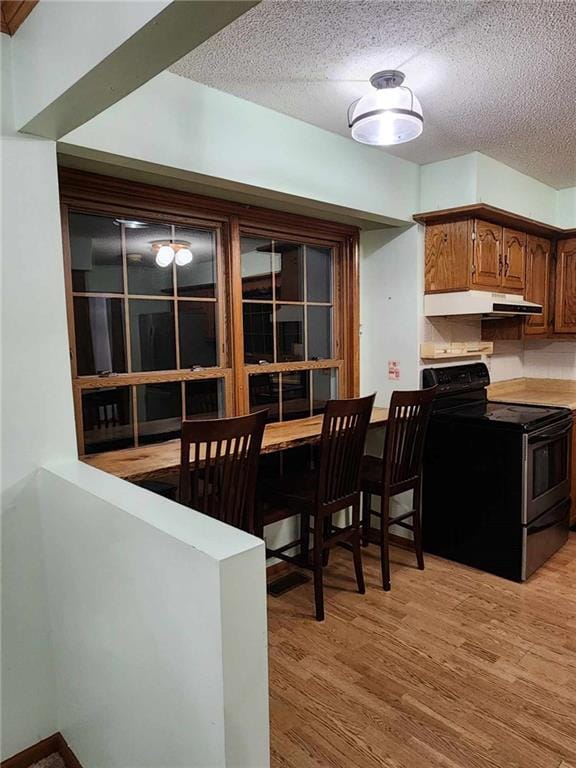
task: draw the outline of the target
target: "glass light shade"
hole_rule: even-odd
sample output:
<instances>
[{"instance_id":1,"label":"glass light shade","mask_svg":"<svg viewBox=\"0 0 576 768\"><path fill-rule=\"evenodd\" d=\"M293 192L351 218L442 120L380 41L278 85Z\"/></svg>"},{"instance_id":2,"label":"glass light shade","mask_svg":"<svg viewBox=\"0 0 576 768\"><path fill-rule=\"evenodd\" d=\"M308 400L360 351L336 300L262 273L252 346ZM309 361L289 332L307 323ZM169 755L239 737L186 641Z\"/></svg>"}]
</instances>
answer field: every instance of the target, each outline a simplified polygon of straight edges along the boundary
<instances>
[{"instance_id":1,"label":"glass light shade","mask_svg":"<svg viewBox=\"0 0 576 768\"><path fill-rule=\"evenodd\" d=\"M168 245L162 245L158 250L155 259L157 265L161 267L166 267L170 265L174 259L175 254L173 248Z\"/></svg>"},{"instance_id":2,"label":"glass light shade","mask_svg":"<svg viewBox=\"0 0 576 768\"><path fill-rule=\"evenodd\" d=\"M423 127L422 109L418 100L408 88L402 87L378 89L361 98L355 106L350 119L352 138L361 143L373 145L392 145L404 143L416 138L422 133Z\"/></svg>"},{"instance_id":3,"label":"glass light shade","mask_svg":"<svg viewBox=\"0 0 576 768\"><path fill-rule=\"evenodd\" d=\"M184 266L192 262L193 258L192 252L187 248L180 248L176 253L175 257L175 261L178 266Z\"/></svg>"}]
</instances>

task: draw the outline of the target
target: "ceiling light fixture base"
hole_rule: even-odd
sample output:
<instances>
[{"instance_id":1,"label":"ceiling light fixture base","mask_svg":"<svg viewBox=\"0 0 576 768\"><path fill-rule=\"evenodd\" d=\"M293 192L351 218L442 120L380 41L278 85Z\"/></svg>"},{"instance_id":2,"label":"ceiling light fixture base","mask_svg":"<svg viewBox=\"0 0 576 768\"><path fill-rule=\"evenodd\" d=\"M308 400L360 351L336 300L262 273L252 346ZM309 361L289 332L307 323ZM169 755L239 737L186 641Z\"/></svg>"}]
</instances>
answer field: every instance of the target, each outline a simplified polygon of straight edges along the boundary
<instances>
[{"instance_id":1,"label":"ceiling light fixture base","mask_svg":"<svg viewBox=\"0 0 576 768\"><path fill-rule=\"evenodd\" d=\"M383 70L371 75L370 82L373 87L377 89L394 88L401 86L406 76L401 71L395 70Z\"/></svg>"}]
</instances>

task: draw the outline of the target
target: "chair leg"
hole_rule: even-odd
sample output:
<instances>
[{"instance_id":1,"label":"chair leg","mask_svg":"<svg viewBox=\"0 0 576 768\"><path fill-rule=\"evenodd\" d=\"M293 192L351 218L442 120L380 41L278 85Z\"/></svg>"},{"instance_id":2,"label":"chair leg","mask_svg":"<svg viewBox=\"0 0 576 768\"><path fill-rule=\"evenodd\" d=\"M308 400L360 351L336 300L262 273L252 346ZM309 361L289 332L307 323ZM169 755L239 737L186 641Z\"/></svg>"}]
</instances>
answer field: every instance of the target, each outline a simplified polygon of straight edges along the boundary
<instances>
[{"instance_id":1,"label":"chair leg","mask_svg":"<svg viewBox=\"0 0 576 768\"><path fill-rule=\"evenodd\" d=\"M359 594L365 594L365 585L362 565L361 542L361 536L359 516L359 501L356 506L356 511L353 510L353 523L356 529L352 541L353 558L358 589Z\"/></svg>"},{"instance_id":2,"label":"chair leg","mask_svg":"<svg viewBox=\"0 0 576 768\"><path fill-rule=\"evenodd\" d=\"M417 559L418 567L420 570L424 570L424 561L422 535L421 510L421 481L419 481L414 489L413 502L414 513L413 520L413 530L415 551Z\"/></svg>"},{"instance_id":3,"label":"chair leg","mask_svg":"<svg viewBox=\"0 0 576 768\"><path fill-rule=\"evenodd\" d=\"M323 525L323 538L325 542L331 535L332 531L332 515L327 515L324 520ZM323 549L322 558L323 567L327 567L329 563L330 548Z\"/></svg>"},{"instance_id":4,"label":"chair leg","mask_svg":"<svg viewBox=\"0 0 576 768\"><path fill-rule=\"evenodd\" d=\"M388 592L391 586L390 579L389 546L389 497L384 494L381 498L381 508L382 512L381 521L380 539L381 553L381 565L383 589Z\"/></svg>"},{"instance_id":5,"label":"chair leg","mask_svg":"<svg viewBox=\"0 0 576 768\"><path fill-rule=\"evenodd\" d=\"M323 621L325 617L324 610L323 581L323 551L322 544L323 538L321 525L316 516L314 530L314 586L315 596L316 618L319 621Z\"/></svg>"},{"instance_id":6,"label":"chair leg","mask_svg":"<svg viewBox=\"0 0 576 768\"><path fill-rule=\"evenodd\" d=\"M362 493L362 503L363 507L362 520L362 543L364 547L368 546L370 538L371 514L371 494L366 491Z\"/></svg>"},{"instance_id":7,"label":"chair leg","mask_svg":"<svg viewBox=\"0 0 576 768\"><path fill-rule=\"evenodd\" d=\"M303 565L308 565L309 543L310 536L309 532L310 526L310 514L307 512L302 512L300 516L300 554Z\"/></svg>"}]
</instances>

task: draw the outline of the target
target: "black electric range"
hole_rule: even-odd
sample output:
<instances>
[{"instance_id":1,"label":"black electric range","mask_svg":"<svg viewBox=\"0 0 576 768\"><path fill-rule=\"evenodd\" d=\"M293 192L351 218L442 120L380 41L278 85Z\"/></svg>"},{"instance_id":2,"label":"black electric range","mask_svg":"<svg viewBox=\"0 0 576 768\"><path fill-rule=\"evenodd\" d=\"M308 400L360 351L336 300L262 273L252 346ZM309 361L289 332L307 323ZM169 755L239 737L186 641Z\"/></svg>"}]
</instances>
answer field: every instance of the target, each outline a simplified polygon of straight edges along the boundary
<instances>
[{"instance_id":1,"label":"black electric range","mask_svg":"<svg viewBox=\"0 0 576 768\"><path fill-rule=\"evenodd\" d=\"M518 581L524 581L567 540L569 524L572 413L569 409L488 401L486 389L490 382L488 368L482 363L425 369L423 373L423 387L438 385L425 448L423 495L423 529L424 545L427 551Z\"/></svg>"}]
</instances>

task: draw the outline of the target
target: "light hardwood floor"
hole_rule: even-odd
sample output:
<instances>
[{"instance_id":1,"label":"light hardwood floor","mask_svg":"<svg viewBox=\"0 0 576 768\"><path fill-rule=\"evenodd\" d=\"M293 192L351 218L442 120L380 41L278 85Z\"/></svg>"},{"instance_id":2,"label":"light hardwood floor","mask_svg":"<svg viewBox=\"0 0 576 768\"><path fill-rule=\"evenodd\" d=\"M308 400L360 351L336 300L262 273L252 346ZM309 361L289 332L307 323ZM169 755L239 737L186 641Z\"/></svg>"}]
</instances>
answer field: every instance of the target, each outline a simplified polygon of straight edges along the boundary
<instances>
[{"instance_id":1,"label":"light hardwood floor","mask_svg":"<svg viewBox=\"0 0 576 768\"><path fill-rule=\"evenodd\" d=\"M525 584L517 584L428 555L424 573L416 570L412 554L397 548L392 549L392 591L386 594L380 587L377 551L373 546L363 551L368 593L362 597L355 592L351 556L342 550L335 553L326 572L326 621L318 624L313 617L313 589L309 583L279 597L269 597L269 622L272 768L377 768L576 768L576 533L567 545Z\"/></svg>"}]
</instances>

